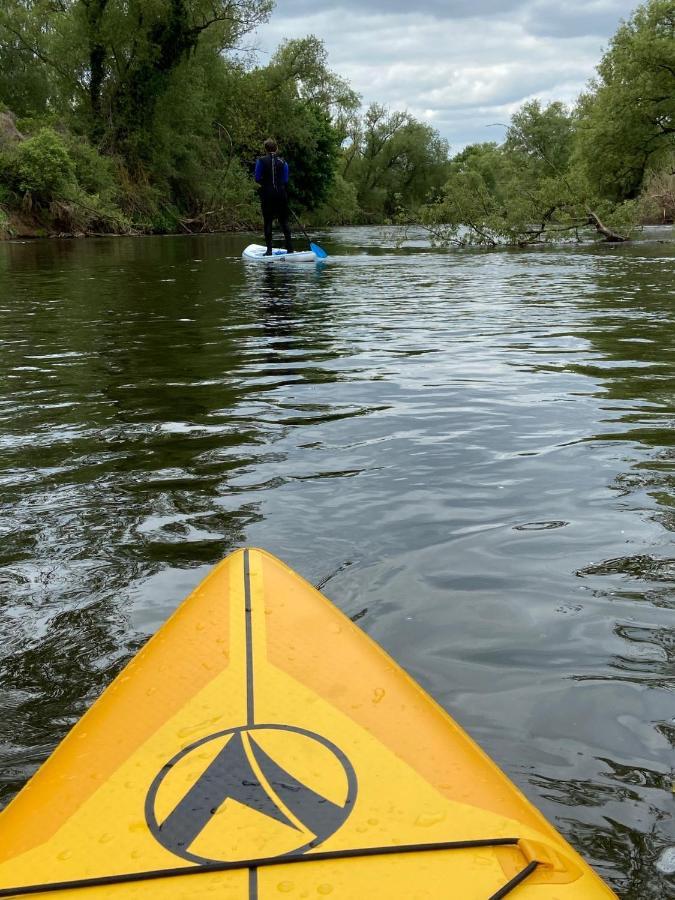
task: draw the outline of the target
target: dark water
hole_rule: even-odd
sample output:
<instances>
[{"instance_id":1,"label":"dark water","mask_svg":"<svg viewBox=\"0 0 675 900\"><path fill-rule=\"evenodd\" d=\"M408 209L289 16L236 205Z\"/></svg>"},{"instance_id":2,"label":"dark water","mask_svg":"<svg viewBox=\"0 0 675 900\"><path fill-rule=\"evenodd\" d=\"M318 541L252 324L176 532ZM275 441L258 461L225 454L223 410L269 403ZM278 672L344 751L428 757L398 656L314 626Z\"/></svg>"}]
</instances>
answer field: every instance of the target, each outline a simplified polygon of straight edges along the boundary
<instances>
[{"instance_id":1,"label":"dark water","mask_svg":"<svg viewBox=\"0 0 675 900\"><path fill-rule=\"evenodd\" d=\"M346 255L320 269L248 268L238 259L246 237L174 238L0 245L0 536L0 802L7 802L122 665L217 560L243 542L265 546L315 583L390 651L471 733L626 899L674 897L674 835L671 772L675 739L675 550L675 245L662 243L510 253L436 253L419 245L387 250L376 231L352 230L326 236L327 249Z\"/></svg>"}]
</instances>

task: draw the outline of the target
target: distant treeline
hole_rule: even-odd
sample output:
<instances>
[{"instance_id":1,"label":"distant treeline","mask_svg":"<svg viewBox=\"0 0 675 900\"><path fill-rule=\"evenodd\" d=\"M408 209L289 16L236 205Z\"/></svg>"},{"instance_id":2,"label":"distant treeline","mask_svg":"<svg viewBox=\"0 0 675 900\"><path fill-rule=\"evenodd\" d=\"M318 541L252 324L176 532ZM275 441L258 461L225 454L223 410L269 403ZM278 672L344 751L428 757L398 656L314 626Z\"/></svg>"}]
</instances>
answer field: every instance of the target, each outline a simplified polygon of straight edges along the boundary
<instances>
[{"instance_id":1,"label":"distant treeline","mask_svg":"<svg viewBox=\"0 0 675 900\"><path fill-rule=\"evenodd\" d=\"M637 221L670 221L675 213L675 0L647 0L614 35L587 90L573 108L528 102L513 116L503 143L473 144L454 156L437 131L406 113L374 105L363 112L358 94L329 67L323 42L312 36L283 43L266 66L251 64L240 50L244 37L272 15L273 0L2 0L0 15L0 233L153 233L258 227L259 213L251 172L264 137L275 136L292 170L292 201L315 225L395 222L424 224L437 242L522 245L579 234L590 226L610 240L623 239Z\"/></svg>"}]
</instances>

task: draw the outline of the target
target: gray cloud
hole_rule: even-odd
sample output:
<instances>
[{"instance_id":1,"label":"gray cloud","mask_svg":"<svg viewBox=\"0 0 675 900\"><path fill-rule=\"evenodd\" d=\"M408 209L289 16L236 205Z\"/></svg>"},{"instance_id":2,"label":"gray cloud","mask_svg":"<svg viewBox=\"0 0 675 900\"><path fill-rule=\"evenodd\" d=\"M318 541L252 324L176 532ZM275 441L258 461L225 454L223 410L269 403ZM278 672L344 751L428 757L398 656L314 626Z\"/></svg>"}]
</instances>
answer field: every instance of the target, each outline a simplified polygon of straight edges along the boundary
<instances>
[{"instance_id":1,"label":"gray cloud","mask_svg":"<svg viewBox=\"0 0 675 900\"><path fill-rule=\"evenodd\" d=\"M558 5L552 4L547 0L536 0L528 4L524 12L524 23L531 34L563 38L595 35L607 38L615 31L621 19L627 17L636 3L627 3L622 0L586 0L586 2L566 2Z\"/></svg>"},{"instance_id":2,"label":"gray cloud","mask_svg":"<svg viewBox=\"0 0 675 900\"><path fill-rule=\"evenodd\" d=\"M413 6L406 0L371 0L366 4L361 0L338 0L331 2L323 0L278 0L275 14L287 18L296 18L339 10L385 16L431 17L445 21L466 18L489 18L502 21L517 19L525 21L533 34L544 34L558 36L575 36L589 34L604 36L610 34L622 16L626 16L636 4L618 0L570 0L557 4L547 0L422 0Z\"/></svg>"},{"instance_id":3,"label":"gray cloud","mask_svg":"<svg viewBox=\"0 0 675 900\"><path fill-rule=\"evenodd\" d=\"M594 71L602 52L621 20L631 14L633 0L568 0L563 4L539 0L420 0L413 9L401 0L336 0L335 4L319 0L279 0L270 22L257 33L262 60L284 39L315 34L325 41L331 67L347 79L368 104L374 101L409 112L437 128L456 150L473 141L499 140L504 131L492 124L505 121L526 100L536 97L545 102L557 100L572 104Z\"/></svg>"},{"instance_id":4,"label":"gray cloud","mask_svg":"<svg viewBox=\"0 0 675 900\"><path fill-rule=\"evenodd\" d=\"M312 15L318 11L325 12L337 10L355 10L375 15L389 15L432 16L439 19L450 20L458 18L499 15L501 18L527 6L527 0L424 0L413 5L405 0L370 0L367 4L358 0L316 0L278 0L275 14L289 18Z\"/></svg>"}]
</instances>

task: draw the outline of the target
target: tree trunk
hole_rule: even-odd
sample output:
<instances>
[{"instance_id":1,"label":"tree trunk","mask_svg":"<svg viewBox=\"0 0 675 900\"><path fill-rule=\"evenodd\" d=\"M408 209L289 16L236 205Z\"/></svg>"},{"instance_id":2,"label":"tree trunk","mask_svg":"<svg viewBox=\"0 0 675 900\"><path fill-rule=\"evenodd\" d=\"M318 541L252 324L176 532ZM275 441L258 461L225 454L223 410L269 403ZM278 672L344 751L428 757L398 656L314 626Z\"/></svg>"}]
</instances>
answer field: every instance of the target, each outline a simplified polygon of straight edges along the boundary
<instances>
[{"instance_id":1,"label":"tree trunk","mask_svg":"<svg viewBox=\"0 0 675 900\"><path fill-rule=\"evenodd\" d=\"M103 19L109 0L85 0L86 14L88 30L90 79L89 86L90 109L92 118L92 141L97 144L103 139L104 127L102 105L102 91L105 78L105 66L107 55L107 50L101 35L101 28Z\"/></svg>"},{"instance_id":2,"label":"tree trunk","mask_svg":"<svg viewBox=\"0 0 675 900\"><path fill-rule=\"evenodd\" d=\"M589 219L589 224L593 224L599 233L603 234L608 242L625 242L631 239L622 235L621 235L604 225L596 213L588 207L587 212Z\"/></svg>"}]
</instances>

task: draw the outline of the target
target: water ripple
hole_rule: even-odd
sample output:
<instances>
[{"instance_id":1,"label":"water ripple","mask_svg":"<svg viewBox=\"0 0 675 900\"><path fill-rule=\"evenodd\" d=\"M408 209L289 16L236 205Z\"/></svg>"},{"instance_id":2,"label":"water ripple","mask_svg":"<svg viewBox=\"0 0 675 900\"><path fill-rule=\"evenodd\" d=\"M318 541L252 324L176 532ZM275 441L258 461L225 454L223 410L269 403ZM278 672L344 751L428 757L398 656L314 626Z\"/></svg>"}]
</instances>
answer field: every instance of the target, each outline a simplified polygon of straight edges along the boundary
<instances>
[{"instance_id":1,"label":"water ripple","mask_svg":"<svg viewBox=\"0 0 675 900\"><path fill-rule=\"evenodd\" d=\"M324 236L336 255L323 267L286 272L240 265L245 236L15 244L0 245L3 355L0 359L0 542L3 567L0 579L0 803L14 793L136 649L218 559L244 542L266 546L323 588L393 654L477 739L627 900L663 900L671 886L670 773L675 726L672 713L675 495L675 329L672 245L646 243L625 247L572 247L520 253L436 252L416 233L404 247L375 229L346 229Z\"/></svg>"}]
</instances>

